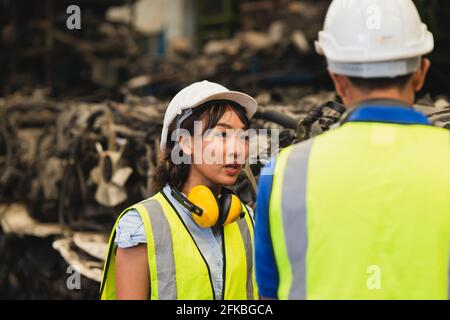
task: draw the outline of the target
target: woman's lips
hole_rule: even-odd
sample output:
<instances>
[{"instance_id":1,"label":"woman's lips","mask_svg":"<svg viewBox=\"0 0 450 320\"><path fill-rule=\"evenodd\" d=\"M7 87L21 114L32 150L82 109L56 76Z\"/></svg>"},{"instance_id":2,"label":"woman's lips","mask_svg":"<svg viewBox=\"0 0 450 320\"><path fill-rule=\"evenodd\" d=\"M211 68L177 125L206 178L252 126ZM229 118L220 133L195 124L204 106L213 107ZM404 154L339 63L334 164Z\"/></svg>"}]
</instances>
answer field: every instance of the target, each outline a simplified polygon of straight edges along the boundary
<instances>
[{"instance_id":1,"label":"woman's lips","mask_svg":"<svg viewBox=\"0 0 450 320\"><path fill-rule=\"evenodd\" d=\"M223 165L225 173L229 175L236 175L240 172L241 166L242 165L234 164Z\"/></svg>"}]
</instances>

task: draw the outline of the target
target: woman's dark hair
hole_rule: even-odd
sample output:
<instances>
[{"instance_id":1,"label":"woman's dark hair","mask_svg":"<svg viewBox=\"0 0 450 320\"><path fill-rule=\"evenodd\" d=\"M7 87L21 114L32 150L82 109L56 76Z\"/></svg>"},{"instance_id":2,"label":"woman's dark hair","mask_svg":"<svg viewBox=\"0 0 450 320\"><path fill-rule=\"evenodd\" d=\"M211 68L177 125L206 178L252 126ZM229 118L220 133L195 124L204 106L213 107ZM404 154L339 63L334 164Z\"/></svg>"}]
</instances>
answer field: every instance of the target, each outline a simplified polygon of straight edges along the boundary
<instances>
[{"instance_id":1,"label":"woman's dark hair","mask_svg":"<svg viewBox=\"0 0 450 320\"><path fill-rule=\"evenodd\" d=\"M171 186L181 190L188 178L190 170L190 165L183 163L178 165L174 164L171 158L172 151L177 143L171 139L172 133L176 128L178 117L173 120L168 129L166 147L159 161L152 184L153 190L156 192L160 191L166 184L170 184ZM203 131L214 128L228 109L235 111L247 130L249 128L250 122L246 115L245 109L240 105L231 101L221 100L219 101L211 101L194 109L192 114L182 122L179 129L186 129L192 136L194 133L194 122L205 118L206 122ZM180 149L180 156L182 156L182 152Z\"/></svg>"}]
</instances>

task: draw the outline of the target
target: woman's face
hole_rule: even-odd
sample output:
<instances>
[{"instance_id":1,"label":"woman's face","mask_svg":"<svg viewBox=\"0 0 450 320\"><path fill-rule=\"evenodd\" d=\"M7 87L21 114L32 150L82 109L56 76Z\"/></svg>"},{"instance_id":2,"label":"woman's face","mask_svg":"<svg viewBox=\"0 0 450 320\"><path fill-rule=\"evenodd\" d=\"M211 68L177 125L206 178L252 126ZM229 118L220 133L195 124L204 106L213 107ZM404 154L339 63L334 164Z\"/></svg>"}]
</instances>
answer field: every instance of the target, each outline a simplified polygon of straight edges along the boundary
<instances>
[{"instance_id":1,"label":"woman's face","mask_svg":"<svg viewBox=\"0 0 450 320\"><path fill-rule=\"evenodd\" d=\"M236 112L232 109L228 108L220 119L215 127L206 131L202 136L191 140L192 150L192 162L190 175L193 180L209 186L220 185L229 186L235 184L238 176L244 165L247 159L249 150L248 133L243 122L239 118ZM202 120L203 129L206 121Z\"/></svg>"}]
</instances>

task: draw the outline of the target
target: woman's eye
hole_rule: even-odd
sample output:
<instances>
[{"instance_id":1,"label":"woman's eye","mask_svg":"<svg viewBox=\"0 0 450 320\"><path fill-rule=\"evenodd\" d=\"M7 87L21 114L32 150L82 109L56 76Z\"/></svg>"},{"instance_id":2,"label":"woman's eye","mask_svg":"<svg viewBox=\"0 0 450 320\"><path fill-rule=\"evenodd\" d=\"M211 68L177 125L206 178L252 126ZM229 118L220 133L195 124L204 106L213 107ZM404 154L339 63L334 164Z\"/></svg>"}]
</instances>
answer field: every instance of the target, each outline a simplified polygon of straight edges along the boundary
<instances>
[{"instance_id":1,"label":"woman's eye","mask_svg":"<svg viewBox=\"0 0 450 320\"><path fill-rule=\"evenodd\" d=\"M216 137L220 137L225 138L226 136L226 132L221 131L217 131L215 134Z\"/></svg>"},{"instance_id":2,"label":"woman's eye","mask_svg":"<svg viewBox=\"0 0 450 320\"><path fill-rule=\"evenodd\" d=\"M243 141L249 141L249 135L247 134L243 134L239 136L240 140Z\"/></svg>"},{"instance_id":3,"label":"woman's eye","mask_svg":"<svg viewBox=\"0 0 450 320\"><path fill-rule=\"evenodd\" d=\"M236 138L236 137L241 141L249 141L249 134L247 133L243 133L239 134L235 133L236 134L230 133L225 132L227 131L223 131L217 130L216 132L215 130L213 134L215 138L216 137L226 139L234 137Z\"/></svg>"}]
</instances>

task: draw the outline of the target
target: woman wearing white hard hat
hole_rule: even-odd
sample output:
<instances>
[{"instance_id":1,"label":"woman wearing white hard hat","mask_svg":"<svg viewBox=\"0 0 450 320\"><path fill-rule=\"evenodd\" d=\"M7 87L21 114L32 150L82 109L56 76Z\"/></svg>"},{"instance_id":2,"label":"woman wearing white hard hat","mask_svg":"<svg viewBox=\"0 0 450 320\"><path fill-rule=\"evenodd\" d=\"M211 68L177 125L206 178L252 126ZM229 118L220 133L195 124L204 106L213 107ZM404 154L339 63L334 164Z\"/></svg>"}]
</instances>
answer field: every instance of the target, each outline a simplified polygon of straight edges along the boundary
<instances>
[{"instance_id":1,"label":"woman wearing white hard hat","mask_svg":"<svg viewBox=\"0 0 450 320\"><path fill-rule=\"evenodd\" d=\"M155 196L134 205L123 212L112 232L101 288L101 299L258 299L253 268L253 218L251 212L228 187L235 183L244 163L248 156L248 142L247 131L250 121L257 109L257 102L247 94L231 91L216 83L203 81L192 84L180 91L173 99L166 110L160 144L162 156L154 178L154 190L158 192Z\"/></svg>"}]
</instances>

